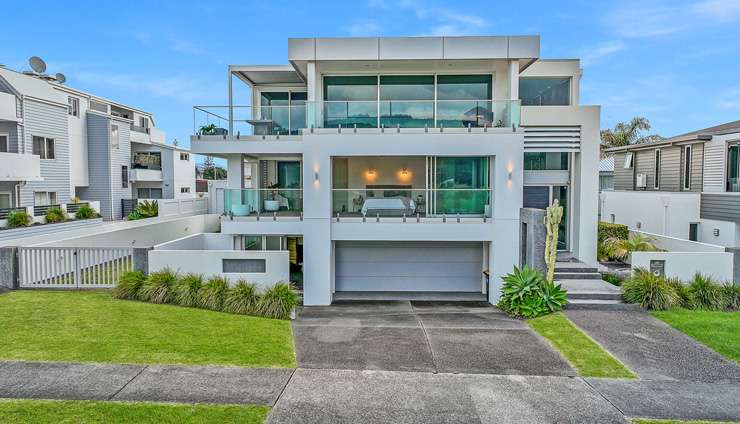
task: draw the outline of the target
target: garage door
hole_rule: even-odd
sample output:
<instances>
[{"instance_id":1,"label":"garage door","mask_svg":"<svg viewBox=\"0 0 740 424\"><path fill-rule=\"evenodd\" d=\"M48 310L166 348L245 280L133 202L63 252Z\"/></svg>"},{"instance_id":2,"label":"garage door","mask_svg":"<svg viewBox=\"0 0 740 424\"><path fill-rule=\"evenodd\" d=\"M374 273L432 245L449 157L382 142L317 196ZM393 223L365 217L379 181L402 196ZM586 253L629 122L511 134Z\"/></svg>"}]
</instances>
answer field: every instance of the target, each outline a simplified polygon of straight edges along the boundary
<instances>
[{"instance_id":1,"label":"garage door","mask_svg":"<svg viewBox=\"0 0 740 424\"><path fill-rule=\"evenodd\" d=\"M339 292L354 291L422 291L451 292L481 292L483 249L482 242L364 242L337 241L335 245L335 290Z\"/></svg>"}]
</instances>

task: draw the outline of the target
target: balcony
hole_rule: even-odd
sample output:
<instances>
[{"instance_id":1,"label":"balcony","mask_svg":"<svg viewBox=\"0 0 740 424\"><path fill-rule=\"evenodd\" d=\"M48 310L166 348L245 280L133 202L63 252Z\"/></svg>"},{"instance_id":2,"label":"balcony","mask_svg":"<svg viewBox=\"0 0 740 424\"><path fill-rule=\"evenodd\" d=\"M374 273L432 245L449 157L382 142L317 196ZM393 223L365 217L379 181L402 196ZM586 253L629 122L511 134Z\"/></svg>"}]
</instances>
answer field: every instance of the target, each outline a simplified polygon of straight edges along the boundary
<instances>
[{"instance_id":1,"label":"balcony","mask_svg":"<svg viewBox=\"0 0 740 424\"><path fill-rule=\"evenodd\" d=\"M247 217L271 219L281 217L301 217L303 209L303 189L259 188L257 189L224 189L224 214L233 217Z\"/></svg>"},{"instance_id":2,"label":"balcony","mask_svg":"<svg viewBox=\"0 0 740 424\"><path fill-rule=\"evenodd\" d=\"M148 127L144 127L132 124L130 126L130 133L131 141L144 144L159 143L165 143L166 139L165 132L162 131L156 128Z\"/></svg>"},{"instance_id":3,"label":"balcony","mask_svg":"<svg viewBox=\"0 0 740 424\"><path fill-rule=\"evenodd\" d=\"M434 101L308 101L305 105L279 106L194 106L194 132L199 135L226 136L231 132L242 136L299 135L303 129L313 128L507 128L520 125L520 102L515 100L441 100Z\"/></svg>"},{"instance_id":4,"label":"balcony","mask_svg":"<svg viewBox=\"0 0 740 424\"><path fill-rule=\"evenodd\" d=\"M381 217L436 218L445 218L454 219L458 216L465 217L491 217L491 192L490 188L472 189L420 189L384 188L382 189L332 189L332 216L338 219L345 217L361 217L365 219L376 219Z\"/></svg>"},{"instance_id":5,"label":"balcony","mask_svg":"<svg viewBox=\"0 0 740 424\"><path fill-rule=\"evenodd\" d=\"M17 100L15 95L0 92L0 121L19 121L17 114Z\"/></svg>"},{"instance_id":6,"label":"balcony","mask_svg":"<svg viewBox=\"0 0 740 424\"><path fill-rule=\"evenodd\" d=\"M0 152L0 181L39 181L43 180L40 174L40 159L38 155Z\"/></svg>"},{"instance_id":7,"label":"balcony","mask_svg":"<svg viewBox=\"0 0 740 424\"><path fill-rule=\"evenodd\" d=\"M161 169L154 169L134 168L130 170L130 180L133 182L159 182L163 181L163 174Z\"/></svg>"}]
</instances>

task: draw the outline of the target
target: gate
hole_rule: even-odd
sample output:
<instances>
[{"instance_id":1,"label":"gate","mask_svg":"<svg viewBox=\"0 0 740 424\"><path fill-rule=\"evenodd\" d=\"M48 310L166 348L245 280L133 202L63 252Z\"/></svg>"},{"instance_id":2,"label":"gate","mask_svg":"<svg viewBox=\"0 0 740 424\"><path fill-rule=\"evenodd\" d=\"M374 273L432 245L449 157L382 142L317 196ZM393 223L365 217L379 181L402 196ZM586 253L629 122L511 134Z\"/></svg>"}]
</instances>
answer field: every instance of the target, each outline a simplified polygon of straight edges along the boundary
<instances>
[{"instance_id":1,"label":"gate","mask_svg":"<svg viewBox=\"0 0 740 424\"><path fill-rule=\"evenodd\" d=\"M19 284L21 288L74 288L78 289L95 288L107 288L114 287L119 277L124 273L133 269L133 252L132 248L92 247L18 247Z\"/></svg>"}]
</instances>

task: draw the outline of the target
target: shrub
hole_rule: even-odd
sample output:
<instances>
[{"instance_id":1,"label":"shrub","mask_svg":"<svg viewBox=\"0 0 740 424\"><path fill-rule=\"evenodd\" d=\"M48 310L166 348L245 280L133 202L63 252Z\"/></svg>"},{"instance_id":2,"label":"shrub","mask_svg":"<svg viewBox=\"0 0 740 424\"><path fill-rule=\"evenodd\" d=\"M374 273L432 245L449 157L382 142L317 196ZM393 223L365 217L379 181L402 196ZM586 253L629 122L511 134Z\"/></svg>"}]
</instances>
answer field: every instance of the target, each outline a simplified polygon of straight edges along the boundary
<instances>
[{"instance_id":1,"label":"shrub","mask_svg":"<svg viewBox=\"0 0 740 424\"><path fill-rule=\"evenodd\" d=\"M222 277L215 276L209 279L207 283L199 290L197 300L197 305L202 308L219 311L223 309L223 304L228 288L228 282Z\"/></svg>"},{"instance_id":2,"label":"shrub","mask_svg":"<svg viewBox=\"0 0 740 424\"><path fill-rule=\"evenodd\" d=\"M143 219L144 217L137 211L133 211L127 216L127 220L131 221L136 220Z\"/></svg>"},{"instance_id":3,"label":"shrub","mask_svg":"<svg viewBox=\"0 0 740 424\"><path fill-rule=\"evenodd\" d=\"M139 299L153 303L169 303L172 301L174 293L174 286L178 279L178 275L170 269L167 268L150 274L142 286L139 291Z\"/></svg>"},{"instance_id":4,"label":"shrub","mask_svg":"<svg viewBox=\"0 0 740 424\"><path fill-rule=\"evenodd\" d=\"M687 289L689 305L694 309L711 310L718 310L723 308L725 304L722 287L715 283L710 277L697 273Z\"/></svg>"},{"instance_id":5,"label":"shrub","mask_svg":"<svg viewBox=\"0 0 740 424\"><path fill-rule=\"evenodd\" d=\"M647 309L660 310L669 309L680 305L681 301L680 296L677 292L675 287L664 278L656 275L643 268L638 268L631 277L624 280L621 286L623 298L629 303L638 304Z\"/></svg>"},{"instance_id":6,"label":"shrub","mask_svg":"<svg viewBox=\"0 0 740 424\"><path fill-rule=\"evenodd\" d=\"M289 283L278 283L266 289L260 298L258 310L258 315L270 318L285 319L289 319L293 308L299 305L299 294L291 287Z\"/></svg>"},{"instance_id":7,"label":"shrub","mask_svg":"<svg viewBox=\"0 0 740 424\"><path fill-rule=\"evenodd\" d=\"M97 217L98 215L95 211L95 210L88 206L86 205L82 205L75 213L75 218L78 219L88 219Z\"/></svg>"},{"instance_id":8,"label":"shrub","mask_svg":"<svg viewBox=\"0 0 740 424\"><path fill-rule=\"evenodd\" d=\"M559 286L547 281L540 271L525 266L521 269L515 267L513 272L503 277L502 294L498 306L503 310L513 316L530 318L561 310L566 303L566 291Z\"/></svg>"},{"instance_id":9,"label":"shrub","mask_svg":"<svg viewBox=\"0 0 740 424\"><path fill-rule=\"evenodd\" d=\"M672 286L678 296L679 300L678 306L687 308L691 308L691 303L689 297L688 288L686 284L677 278L667 278L666 281L670 286Z\"/></svg>"},{"instance_id":10,"label":"shrub","mask_svg":"<svg viewBox=\"0 0 740 424\"><path fill-rule=\"evenodd\" d=\"M16 228L25 226L29 226L32 220L30 215L24 210L19 210L17 211L13 211L8 214L7 219L8 224L7 224L9 228Z\"/></svg>"},{"instance_id":11,"label":"shrub","mask_svg":"<svg viewBox=\"0 0 740 424\"><path fill-rule=\"evenodd\" d=\"M611 273L607 272L602 274L602 279L607 282L611 284L616 286L620 286L624 280L624 278L619 275L615 273Z\"/></svg>"},{"instance_id":12,"label":"shrub","mask_svg":"<svg viewBox=\"0 0 740 424\"><path fill-rule=\"evenodd\" d=\"M600 221L598 224L598 241L603 242L607 240L612 238L625 240L629 238L629 230L626 225L610 223L608 222Z\"/></svg>"},{"instance_id":13,"label":"shrub","mask_svg":"<svg viewBox=\"0 0 740 424\"><path fill-rule=\"evenodd\" d=\"M723 284L722 288L724 303L724 308L730 310L736 310L740 309L740 284L737 284L730 282Z\"/></svg>"},{"instance_id":14,"label":"shrub","mask_svg":"<svg viewBox=\"0 0 740 424\"><path fill-rule=\"evenodd\" d=\"M154 217L158 216L158 202L155 200L151 201L146 200L136 205L136 211L144 218Z\"/></svg>"},{"instance_id":15,"label":"shrub","mask_svg":"<svg viewBox=\"0 0 740 424\"><path fill-rule=\"evenodd\" d=\"M66 220L66 214L61 208L57 207L52 207L47 209L45 214L45 218L47 223L53 223L62 222Z\"/></svg>"},{"instance_id":16,"label":"shrub","mask_svg":"<svg viewBox=\"0 0 740 424\"><path fill-rule=\"evenodd\" d=\"M647 252L656 251L658 250L653 243L650 237L640 234L633 234L627 239L612 238L608 239L604 242L611 251L611 257L621 260L628 258L631 253L636 251Z\"/></svg>"},{"instance_id":17,"label":"shrub","mask_svg":"<svg viewBox=\"0 0 740 424\"><path fill-rule=\"evenodd\" d=\"M250 315L257 314L260 300L260 297L257 293L256 285L240 279L235 286L227 291L224 301L223 310L232 313Z\"/></svg>"},{"instance_id":18,"label":"shrub","mask_svg":"<svg viewBox=\"0 0 740 424\"><path fill-rule=\"evenodd\" d=\"M114 297L120 299L131 299L129 300L137 299L139 291L146 279L146 275L140 270L135 270L126 272L119 278L112 292Z\"/></svg>"},{"instance_id":19,"label":"shrub","mask_svg":"<svg viewBox=\"0 0 740 424\"><path fill-rule=\"evenodd\" d=\"M178 280L173 289L173 302L178 305L192 307L197 306L198 302L198 293L203 285L203 278L201 275L193 274L188 274Z\"/></svg>"}]
</instances>

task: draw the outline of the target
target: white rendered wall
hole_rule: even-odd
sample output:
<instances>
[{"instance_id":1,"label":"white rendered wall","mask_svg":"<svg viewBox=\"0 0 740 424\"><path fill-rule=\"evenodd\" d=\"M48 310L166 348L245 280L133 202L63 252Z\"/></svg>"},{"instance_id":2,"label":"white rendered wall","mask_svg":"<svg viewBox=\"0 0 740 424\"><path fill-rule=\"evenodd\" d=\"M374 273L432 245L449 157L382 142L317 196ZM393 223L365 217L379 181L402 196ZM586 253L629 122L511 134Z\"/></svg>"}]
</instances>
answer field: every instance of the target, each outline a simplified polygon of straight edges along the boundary
<instances>
[{"instance_id":1,"label":"white rendered wall","mask_svg":"<svg viewBox=\"0 0 740 424\"><path fill-rule=\"evenodd\" d=\"M196 196L195 179L195 156L187 151L173 150L169 150L173 156L173 168L171 176L172 178L171 183L173 186L175 199L192 198ZM189 160L180 160L181 153L187 153ZM189 187L189 193L181 193L181 187Z\"/></svg>"},{"instance_id":2,"label":"white rendered wall","mask_svg":"<svg viewBox=\"0 0 740 424\"><path fill-rule=\"evenodd\" d=\"M154 246L154 250L233 250L234 242L234 236L226 234L214 233L198 233L163 243Z\"/></svg>"},{"instance_id":3,"label":"white rendered wall","mask_svg":"<svg viewBox=\"0 0 740 424\"><path fill-rule=\"evenodd\" d=\"M632 230L637 230L684 239L688 239L689 224L693 222L700 222L699 214L700 200L700 193L675 192L610 191L601 192L602 205L602 219L611 223L611 214L615 215L615 223L626 225ZM638 222L642 225L637 229ZM706 241L714 244L713 241ZM703 237L700 241L705 241Z\"/></svg>"},{"instance_id":4,"label":"white rendered wall","mask_svg":"<svg viewBox=\"0 0 740 424\"><path fill-rule=\"evenodd\" d=\"M71 193L75 193L74 188L78 186L89 186L88 157L87 130L87 121L86 116L89 105L89 98L72 94L68 95L79 99L79 114L77 118L68 114L69 157Z\"/></svg>"},{"instance_id":5,"label":"white rendered wall","mask_svg":"<svg viewBox=\"0 0 740 424\"><path fill-rule=\"evenodd\" d=\"M149 272L155 272L168 267L180 273L191 273L203 275L206 279L212 276L221 276L229 280L233 286L240 278L263 287L272 285L276 283L289 281L289 251L245 251L223 250L151 250L148 255L149 265ZM264 273L223 273L222 263L223 259L265 259L266 269Z\"/></svg>"},{"instance_id":6,"label":"white rendered wall","mask_svg":"<svg viewBox=\"0 0 740 424\"><path fill-rule=\"evenodd\" d=\"M715 244L727 247L736 247L740 246L740 224L733 222L712 220L708 219L700 219L699 224L699 241L707 243ZM715 235L715 230L718 231L718 235Z\"/></svg>"},{"instance_id":7,"label":"white rendered wall","mask_svg":"<svg viewBox=\"0 0 740 424\"><path fill-rule=\"evenodd\" d=\"M720 282L733 281L733 254L721 252L632 252L631 265L633 270L639 267L649 269L651 260L665 260L665 275L670 278L677 278L683 281L690 281L697 272L710 276L715 280Z\"/></svg>"},{"instance_id":8,"label":"white rendered wall","mask_svg":"<svg viewBox=\"0 0 740 424\"><path fill-rule=\"evenodd\" d=\"M700 242L691 241L686 239L667 236L641 231L630 231L631 234L640 234L650 238L655 246L659 249L671 252L725 252L725 248L724 246Z\"/></svg>"}]
</instances>

